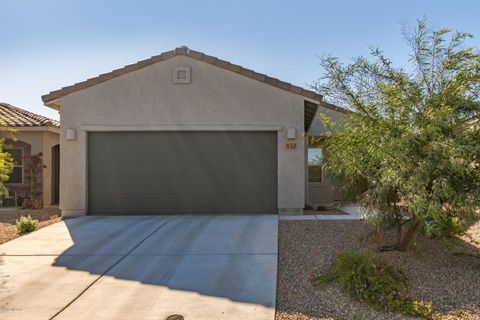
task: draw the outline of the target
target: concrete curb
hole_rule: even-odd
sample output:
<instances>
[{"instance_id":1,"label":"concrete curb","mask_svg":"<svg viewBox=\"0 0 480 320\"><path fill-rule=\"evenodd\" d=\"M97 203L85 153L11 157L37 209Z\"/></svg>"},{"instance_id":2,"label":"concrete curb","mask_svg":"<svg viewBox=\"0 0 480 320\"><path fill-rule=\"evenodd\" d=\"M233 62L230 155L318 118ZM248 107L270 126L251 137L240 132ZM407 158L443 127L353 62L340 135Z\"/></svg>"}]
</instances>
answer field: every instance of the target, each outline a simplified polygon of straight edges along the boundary
<instances>
[{"instance_id":1,"label":"concrete curb","mask_svg":"<svg viewBox=\"0 0 480 320\"><path fill-rule=\"evenodd\" d=\"M353 215L280 215L279 218L280 221L309 221L313 220L318 221L324 220L324 221L355 220L361 220L363 219L359 216Z\"/></svg>"}]
</instances>

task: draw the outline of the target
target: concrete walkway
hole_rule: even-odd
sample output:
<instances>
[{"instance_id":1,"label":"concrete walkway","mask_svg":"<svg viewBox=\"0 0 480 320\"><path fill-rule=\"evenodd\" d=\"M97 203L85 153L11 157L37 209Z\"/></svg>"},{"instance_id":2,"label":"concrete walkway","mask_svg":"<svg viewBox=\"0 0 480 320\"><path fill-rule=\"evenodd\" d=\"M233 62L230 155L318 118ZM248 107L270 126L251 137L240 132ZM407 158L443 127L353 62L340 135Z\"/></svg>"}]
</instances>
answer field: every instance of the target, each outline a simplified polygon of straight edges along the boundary
<instances>
[{"instance_id":1,"label":"concrete walkway","mask_svg":"<svg viewBox=\"0 0 480 320\"><path fill-rule=\"evenodd\" d=\"M334 220L332 221L339 220L361 220L362 218L361 216L346 214L344 215L281 215L279 216L279 220L297 220L295 221L302 220Z\"/></svg>"},{"instance_id":2,"label":"concrete walkway","mask_svg":"<svg viewBox=\"0 0 480 320\"><path fill-rule=\"evenodd\" d=\"M345 213L346 214L334 214L336 210L332 210L331 214L314 214L292 215L280 215L279 218L281 220L330 220L334 221L337 220L362 220L366 211L363 207L357 204L347 204L349 205L344 205L340 207L338 211Z\"/></svg>"},{"instance_id":3,"label":"concrete walkway","mask_svg":"<svg viewBox=\"0 0 480 320\"><path fill-rule=\"evenodd\" d=\"M6 243L0 246L0 319L97 319L149 319L162 320L173 314L182 314L187 320L218 319L274 319L276 289L278 216L136 216L85 217L66 220Z\"/></svg>"}]
</instances>

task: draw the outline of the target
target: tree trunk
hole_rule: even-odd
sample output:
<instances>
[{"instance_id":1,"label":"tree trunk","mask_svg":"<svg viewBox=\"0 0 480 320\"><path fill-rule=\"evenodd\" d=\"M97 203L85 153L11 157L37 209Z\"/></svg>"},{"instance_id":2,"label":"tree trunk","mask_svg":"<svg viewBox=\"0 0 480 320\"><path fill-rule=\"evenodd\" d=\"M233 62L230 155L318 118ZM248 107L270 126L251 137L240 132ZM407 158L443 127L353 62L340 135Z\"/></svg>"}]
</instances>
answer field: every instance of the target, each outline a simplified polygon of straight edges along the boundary
<instances>
[{"instance_id":1,"label":"tree trunk","mask_svg":"<svg viewBox=\"0 0 480 320\"><path fill-rule=\"evenodd\" d=\"M377 250L382 251L383 251L384 247L384 237L383 230L378 226L377 225L376 234L376 238Z\"/></svg>"},{"instance_id":2,"label":"tree trunk","mask_svg":"<svg viewBox=\"0 0 480 320\"><path fill-rule=\"evenodd\" d=\"M410 244L420 225L420 223L413 217L412 223L406 232L398 248L401 251L406 251L409 247Z\"/></svg>"},{"instance_id":3,"label":"tree trunk","mask_svg":"<svg viewBox=\"0 0 480 320\"><path fill-rule=\"evenodd\" d=\"M403 230L401 222L397 220L397 228L396 233L397 231L396 238L396 246L399 248L402 240L402 236Z\"/></svg>"}]
</instances>

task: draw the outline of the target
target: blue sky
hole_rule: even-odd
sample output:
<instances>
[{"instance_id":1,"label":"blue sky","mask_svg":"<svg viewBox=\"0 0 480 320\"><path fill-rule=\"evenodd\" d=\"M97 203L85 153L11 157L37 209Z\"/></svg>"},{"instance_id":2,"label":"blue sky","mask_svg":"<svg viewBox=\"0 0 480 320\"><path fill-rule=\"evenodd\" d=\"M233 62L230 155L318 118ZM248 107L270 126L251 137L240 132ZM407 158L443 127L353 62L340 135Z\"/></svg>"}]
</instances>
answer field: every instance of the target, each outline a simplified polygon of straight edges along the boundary
<instances>
[{"instance_id":1,"label":"blue sky","mask_svg":"<svg viewBox=\"0 0 480 320\"><path fill-rule=\"evenodd\" d=\"M405 0L399 1L387 0L265 1L258 0L226 1L184 1L58 0L0 0L0 100L57 119L59 114L43 105L39 96L59 88L183 45L301 86L307 86L323 74L316 55L331 54L346 60L350 57L367 54L369 45L381 47L399 67L408 64L408 49L401 35L402 25L413 26L417 18L427 16L434 27L449 27L478 36L468 44L478 46L480 42L480 1L470 0L449 1L445 0Z\"/></svg>"}]
</instances>

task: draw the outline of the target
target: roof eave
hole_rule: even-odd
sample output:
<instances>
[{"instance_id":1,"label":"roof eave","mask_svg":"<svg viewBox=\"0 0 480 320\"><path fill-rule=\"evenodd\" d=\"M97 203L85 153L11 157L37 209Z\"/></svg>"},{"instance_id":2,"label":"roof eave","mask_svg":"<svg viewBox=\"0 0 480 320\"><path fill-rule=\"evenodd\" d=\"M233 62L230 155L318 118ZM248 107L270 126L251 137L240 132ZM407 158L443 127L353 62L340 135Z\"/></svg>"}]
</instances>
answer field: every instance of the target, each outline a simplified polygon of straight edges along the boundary
<instances>
[{"instance_id":1,"label":"roof eave","mask_svg":"<svg viewBox=\"0 0 480 320\"><path fill-rule=\"evenodd\" d=\"M44 98L44 97L48 95L44 95L43 97L42 95L42 100L44 101L44 105L48 107L57 111L60 111L60 100L58 99L49 100L45 101Z\"/></svg>"},{"instance_id":2,"label":"roof eave","mask_svg":"<svg viewBox=\"0 0 480 320\"><path fill-rule=\"evenodd\" d=\"M56 126L52 126L48 125L49 126L24 126L12 127L15 131L24 132L44 132L46 131L55 133L59 134L60 132L60 128Z\"/></svg>"},{"instance_id":3,"label":"roof eave","mask_svg":"<svg viewBox=\"0 0 480 320\"><path fill-rule=\"evenodd\" d=\"M331 110L346 114L351 113L351 111L333 104L326 102L322 100L319 103L320 106Z\"/></svg>"}]
</instances>

